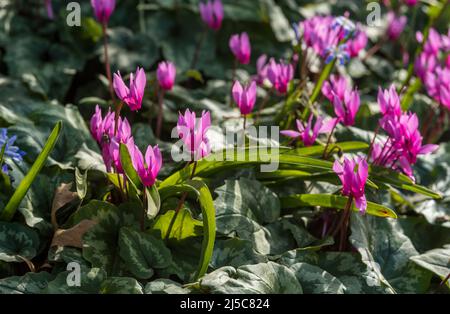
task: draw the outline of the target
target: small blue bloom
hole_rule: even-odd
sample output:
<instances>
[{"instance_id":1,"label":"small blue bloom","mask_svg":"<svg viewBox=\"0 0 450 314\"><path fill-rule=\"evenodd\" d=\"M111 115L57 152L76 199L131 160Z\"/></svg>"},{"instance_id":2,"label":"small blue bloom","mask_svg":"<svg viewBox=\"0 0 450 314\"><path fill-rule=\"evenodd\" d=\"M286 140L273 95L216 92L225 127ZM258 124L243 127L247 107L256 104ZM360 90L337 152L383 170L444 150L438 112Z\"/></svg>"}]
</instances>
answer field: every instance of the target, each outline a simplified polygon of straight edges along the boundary
<instances>
[{"instance_id":1,"label":"small blue bloom","mask_svg":"<svg viewBox=\"0 0 450 314\"><path fill-rule=\"evenodd\" d=\"M9 168L7 164L3 164L1 169L2 170L0 171L6 175L10 174L9 173Z\"/></svg>"},{"instance_id":2,"label":"small blue bloom","mask_svg":"<svg viewBox=\"0 0 450 314\"><path fill-rule=\"evenodd\" d=\"M14 143L17 138L16 136L11 136L13 137L8 138L7 133L7 129L5 128L0 128L0 152L6 143L6 145L4 155L4 157L7 157L11 159L15 162L19 163L23 161L23 157L26 153L22 151L16 146L14 146Z\"/></svg>"},{"instance_id":3,"label":"small blue bloom","mask_svg":"<svg viewBox=\"0 0 450 314\"><path fill-rule=\"evenodd\" d=\"M300 39L300 30L299 23L292 23L292 25L295 35L296 40L299 41Z\"/></svg>"},{"instance_id":4,"label":"small blue bloom","mask_svg":"<svg viewBox=\"0 0 450 314\"><path fill-rule=\"evenodd\" d=\"M332 24L332 29L336 29L338 27L342 28L344 32L344 38L346 38L350 35L354 36L353 35L356 29L356 26L354 22L343 16L338 16L340 17L335 18Z\"/></svg>"},{"instance_id":5,"label":"small blue bloom","mask_svg":"<svg viewBox=\"0 0 450 314\"><path fill-rule=\"evenodd\" d=\"M350 57L347 51L346 50L346 44L342 44L337 47L330 47L326 49L326 55L325 64L327 64L336 59L340 65L344 65L345 64L349 61Z\"/></svg>"}]
</instances>

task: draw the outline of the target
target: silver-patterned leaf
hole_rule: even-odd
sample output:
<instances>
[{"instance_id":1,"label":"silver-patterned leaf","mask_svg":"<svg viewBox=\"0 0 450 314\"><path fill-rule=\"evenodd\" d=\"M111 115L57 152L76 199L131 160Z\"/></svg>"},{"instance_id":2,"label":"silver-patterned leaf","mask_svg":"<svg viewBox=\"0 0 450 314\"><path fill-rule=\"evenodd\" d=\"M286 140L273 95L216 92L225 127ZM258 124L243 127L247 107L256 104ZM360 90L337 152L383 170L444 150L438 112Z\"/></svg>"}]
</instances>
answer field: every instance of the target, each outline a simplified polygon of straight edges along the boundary
<instances>
[{"instance_id":1,"label":"silver-patterned leaf","mask_svg":"<svg viewBox=\"0 0 450 314\"><path fill-rule=\"evenodd\" d=\"M129 277L110 277L102 283L100 293L105 294L143 294L143 289L140 283L136 279Z\"/></svg>"},{"instance_id":2,"label":"silver-patterned leaf","mask_svg":"<svg viewBox=\"0 0 450 314\"><path fill-rule=\"evenodd\" d=\"M118 243L119 247L119 253L127 269L135 276L140 279L148 279L152 277L154 273L154 269L159 269L168 267L172 263L172 258L170 250L165 245L163 241L149 234L137 231L131 228L124 227L120 230Z\"/></svg>"},{"instance_id":3,"label":"silver-patterned leaf","mask_svg":"<svg viewBox=\"0 0 450 314\"><path fill-rule=\"evenodd\" d=\"M229 266L223 267L213 272L208 274L200 280L200 288L210 293L227 294L263 294L272 293L276 294L291 293L303 293L302 287L296 277L294 272L285 266L271 262L252 265L247 265L236 268Z\"/></svg>"},{"instance_id":4,"label":"silver-patterned leaf","mask_svg":"<svg viewBox=\"0 0 450 314\"><path fill-rule=\"evenodd\" d=\"M36 256L39 245L39 239L37 233L33 229L18 223L0 222L0 260L7 262L24 262L24 258L29 260Z\"/></svg>"}]
</instances>

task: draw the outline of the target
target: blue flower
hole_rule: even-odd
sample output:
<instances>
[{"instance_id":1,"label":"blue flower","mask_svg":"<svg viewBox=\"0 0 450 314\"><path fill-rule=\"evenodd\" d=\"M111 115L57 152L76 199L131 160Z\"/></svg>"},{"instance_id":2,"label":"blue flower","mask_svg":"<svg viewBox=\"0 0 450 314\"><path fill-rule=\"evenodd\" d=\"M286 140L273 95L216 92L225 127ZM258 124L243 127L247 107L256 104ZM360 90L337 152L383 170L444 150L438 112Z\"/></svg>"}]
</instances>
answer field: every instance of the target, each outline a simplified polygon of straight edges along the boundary
<instances>
[{"instance_id":1,"label":"blue flower","mask_svg":"<svg viewBox=\"0 0 450 314\"><path fill-rule=\"evenodd\" d=\"M9 173L9 168L7 164L3 164L1 168L1 172L5 174L6 175L10 174Z\"/></svg>"},{"instance_id":2,"label":"blue flower","mask_svg":"<svg viewBox=\"0 0 450 314\"><path fill-rule=\"evenodd\" d=\"M354 22L343 16L338 16L340 17L335 18L332 24L332 29L336 29L338 27L342 28L344 32L344 38L346 38L350 35L354 36L353 35L356 29L356 26Z\"/></svg>"},{"instance_id":3,"label":"blue flower","mask_svg":"<svg viewBox=\"0 0 450 314\"><path fill-rule=\"evenodd\" d=\"M11 159L15 162L19 163L23 161L23 157L26 153L22 151L16 146L14 146L14 143L17 138L16 136L11 136L13 137L8 138L7 133L7 129L5 128L1 128L0 131L0 151L5 145L6 144L4 155L4 157L7 157Z\"/></svg>"},{"instance_id":4,"label":"blue flower","mask_svg":"<svg viewBox=\"0 0 450 314\"><path fill-rule=\"evenodd\" d=\"M292 23L292 25L295 35L296 40L299 41L300 39L300 30L299 23Z\"/></svg>"},{"instance_id":5,"label":"blue flower","mask_svg":"<svg viewBox=\"0 0 450 314\"><path fill-rule=\"evenodd\" d=\"M332 62L335 58L341 66L348 62L350 58L349 54L346 50L346 44L342 44L337 47L330 47L326 49L326 55L325 64Z\"/></svg>"}]
</instances>

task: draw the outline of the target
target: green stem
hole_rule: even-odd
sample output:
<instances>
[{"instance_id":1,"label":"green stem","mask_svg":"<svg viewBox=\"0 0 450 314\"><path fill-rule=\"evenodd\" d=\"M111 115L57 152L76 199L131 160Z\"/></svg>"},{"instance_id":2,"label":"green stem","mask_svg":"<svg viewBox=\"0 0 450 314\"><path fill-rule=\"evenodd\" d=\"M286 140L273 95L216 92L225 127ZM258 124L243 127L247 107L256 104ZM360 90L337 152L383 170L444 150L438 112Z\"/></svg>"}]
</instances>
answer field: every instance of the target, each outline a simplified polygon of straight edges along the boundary
<instances>
[{"instance_id":1,"label":"green stem","mask_svg":"<svg viewBox=\"0 0 450 314\"><path fill-rule=\"evenodd\" d=\"M307 107L305 109L302 115L302 119L305 121L308 116L310 112L310 108L308 107L313 105L320 93L323 85L324 83L328 78L331 72L335 65L337 59L333 59L333 61L327 64L324 68L314 88L309 101L309 106Z\"/></svg>"},{"instance_id":2,"label":"green stem","mask_svg":"<svg viewBox=\"0 0 450 314\"><path fill-rule=\"evenodd\" d=\"M160 138L162 126L163 116L163 105L165 92L161 87L158 97L158 105L159 109L157 122L156 137L159 138Z\"/></svg>"},{"instance_id":3,"label":"green stem","mask_svg":"<svg viewBox=\"0 0 450 314\"><path fill-rule=\"evenodd\" d=\"M140 223L140 228L143 233L145 230L145 216L147 212L147 210L146 206L148 202L147 201L147 195L146 191L147 187L144 188L143 199L143 208Z\"/></svg>"},{"instance_id":4,"label":"green stem","mask_svg":"<svg viewBox=\"0 0 450 314\"><path fill-rule=\"evenodd\" d=\"M173 216L169 225L168 230L165 237L165 241L167 241L170 237L170 235L172 232L173 227L179 213L182 207L183 206L188 195L188 193L186 192L184 192L180 199L176 209L175 210L174 216ZM197 165L197 161L194 161L194 163L190 178L191 181L193 177L194 177Z\"/></svg>"},{"instance_id":5,"label":"green stem","mask_svg":"<svg viewBox=\"0 0 450 314\"><path fill-rule=\"evenodd\" d=\"M2 146L0 154L0 171L1 171L4 159L4 155L6 148L7 143L6 143Z\"/></svg>"},{"instance_id":6,"label":"green stem","mask_svg":"<svg viewBox=\"0 0 450 314\"><path fill-rule=\"evenodd\" d=\"M332 235L333 237L337 235L338 231L341 230L343 225L345 221L346 215L347 217L347 212L350 211L351 206L353 201L353 197L351 196L349 196L345 207L342 213L341 214L341 218L337 226L333 232Z\"/></svg>"},{"instance_id":7,"label":"green stem","mask_svg":"<svg viewBox=\"0 0 450 314\"><path fill-rule=\"evenodd\" d=\"M327 150L331 141L332 136L339 121L337 120L336 120L332 129L328 137L327 142L324 149L322 157L322 159L326 159L328 157Z\"/></svg>"},{"instance_id":8,"label":"green stem","mask_svg":"<svg viewBox=\"0 0 450 314\"><path fill-rule=\"evenodd\" d=\"M198 61L199 55L202 45L207 33L208 29L205 27L203 32L202 32L200 36L201 36L195 50L192 62L191 63L191 69L195 69L196 65Z\"/></svg>"}]
</instances>

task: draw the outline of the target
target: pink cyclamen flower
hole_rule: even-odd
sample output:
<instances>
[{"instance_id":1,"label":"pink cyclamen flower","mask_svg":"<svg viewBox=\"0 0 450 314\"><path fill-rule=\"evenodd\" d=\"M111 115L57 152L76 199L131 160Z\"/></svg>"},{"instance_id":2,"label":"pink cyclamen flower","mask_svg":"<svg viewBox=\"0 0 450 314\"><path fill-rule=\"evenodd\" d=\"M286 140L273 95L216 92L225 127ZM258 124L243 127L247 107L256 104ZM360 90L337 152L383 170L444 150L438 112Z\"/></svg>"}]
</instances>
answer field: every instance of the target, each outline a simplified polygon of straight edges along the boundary
<instances>
[{"instance_id":1,"label":"pink cyclamen flower","mask_svg":"<svg viewBox=\"0 0 450 314\"><path fill-rule=\"evenodd\" d=\"M411 166L417 162L417 155L428 154L438 149L438 145L429 144L425 145L422 145L422 137L418 128L419 126L419 121L417 115L414 113L404 113L399 117L392 117L385 122L382 126L389 135L388 141L386 143L383 148L377 150L372 156L376 164L390 167L394 169L399 169L405 174L414 180L413 173Z\"/></svg>"},{"instance_id":2,"label":"pink cyclamen flower","mask_svg":"<svg viewBox=\"0 0 450 314\"><path fill-rule=\"evenodd\" d=\"M256 66L257 70L257 73L255 77L254 78L257 84L261 86L267 78L267 67L268 69L267 60L267 55L263 54L257 60Z\"/></svg>"},{"instance_id":3,"label":"pink cyclamen flower","mask_svg":"<svg viewBox=\"0 0 450 314\"><path fill-rule=\"evenodd\" d=\"M104 119L100 107L97 105L96 110L90 121L90 130L91 134L101 148L103 158L107 171L109 172L113 164L117 164L118 150L116 156L116 161L114 162L112 151L111 143L115 141L118 148L118 143L127 143L131 137L132 138L130 125L126 118L119 118L117 134L115 136L115 113L109 109Z\"/></svg>"},{"instance_id":4,"label":"pink cyclamen flower","mask_svg":"<svg viewBox=\"0 0 450 314\"><path fill-rule=\"evenodd\" d=\"M252 111L256 101L257 86L255 81L253 81L247 86L242 86L239 81L236 81L232 88L232 95L235 102L240 110L241 114L246 115Z\"/></svg>"},{"instance_id":5,"label":"pink cyclamen flower","mask_svg":"<svg viewBox=\"0 0 450 314\"><path fill-rule=\"evenodd\" d=\"M352 91L346 90L344 94L344 98L342 101L335 93L333 101L334 109L338 122L342 122L344 125L349 126L354 125L355 121L355 118L360 106L360 97L358 92L356 89Z\"/></svg>"},{"instance_id":6,"label":"pink cyclamen flower","mask_svg":"<svg viewBox=\"0 0 450 314\"><path fill-rule=\"evenodd\" d=\"M155 182L162 165L162 158L160 150L158 146L153 147L149 145L144 156L136 145L130 152L130 154L132 157L133 166L140 178L143 185L147 187L152 186Z\"/></svg>"},{"instance_id":7,"label":"pink cyclamen flower","mask_svg":"<svg viewBox=\"0 0 450 314\"><path fill-rule=\"evenodd\" d=\"M221 0L208 0L206 3L200 2L199 6L200 14L202 19L210 28L214 30L218 30L221 28L222 22L224 15L223 6Z\"/></svg>"},{"instance_id":8,"label":"pink cyclamen flower","mask_svg":"<svg viewBox=\"0 0 450 314\"><path fill-rule=\"evenodd\" d=\"M232 35L229 42L229 46L236 59L242 64L248 64L250 61L251 51L251 47L248 35L245 31L243 33L239 35L239 34Z\"/></svg>"},{"instance_id":9,"label":"pink cyclamen flower","mask_svg":"<svg viewBox=\"0 0 450 314\"><path fill-rule=\"evenodd\" d=\"M173 88L175 80L176 74L176 69L172 62L162 62L158 64L157 74L157 78L160 86L165 90L170 90Z\"/></svg>"},{"instance_id":10,"label":"pink cyclamen flower","mask_svg":"<svg viewBox=\"0 0 450 314\"><path fill-rule=\"evenodd\" d=\"M194 160L197 160L206 156L210 153L210 148L209 141L207 137L207 131L211 125L210 113L206 111L203 111L200 118L196 119L196 114L187 109L184 115L180 113L177 125L177 131L179 136L185 144L185 148L190 152Z\"/></svg>"},{"instance_id":11,"label":"pink cyclamen flower","mask_svg":"<svg viewBox=\"0 0 450 314\"><path fill-rule=\"evenodd\" d=\"M313 49L316 54L323 58L338 57L343 63L347 58L352 58L358 56L359 52L367 46L367 37L361 24L355 24L346 17L322 16L316 15L299 23L298 33L302 35L303 42L309 47ZM347 37L345 45L339 45L339 42ZM330 52L334 52L332 57ZM337 47L339 46L341 50Z\"/></svg>"},{"instance_id":12,"label":"pink cyclamen flower","mask_svg":"<svg viewBox=\"0 0 450 314\"><path fill-rule=\"evenodd\" d=\"M324 82L324 83L321 90L323 94L328 100L332 102L334 99L334 95L335 93L342 102L344 99L345 92L348 88L348 85L346 79L342 76L340 76L332 74L329 80Z\"/></svg>"},{"instance_id":13,"label":"pink cyclamen flower","mask_svg":"<svg viewBox=\"0 0 450 314\"><path fill-rule=\"evenodd\" d=\"M387 15L388 26L387 31L387 35L390 40L396 40L400 36L404 29L406 25L407 21L407 17L405 16L396 16L395 12L390 11Z\"/></svg>"},{"instance_id":14,"label":"pink cyclamen flower","mask_svg":"<svg viewBox=\"0 0 450 314\"><path fill-rule=\"evenodd\" d=\"M311 114L306 125L305 125L303 121L297 119L296 121L297 131L293 130L284 130L280 132L282 135L293 138L299 138L303 142L304 146L310 146L314 144L319 134L326 133L330 131L329 124L324 123L324 119L319 116L316 120L313 126L313 114Z\"/></svg>"},{"instance_id":15,"label":"pink cyclamen flower","mask_svg":"<svg viewBox=\"0 0 450 314\"><path fill-rule=\"evenodd\" d=\"M94 13L98 21L103 24L107 24L111 15L113 12L115 8L115 0L91 0L91 5L94 11Z\"/></svg>"},{"instance_id":16,"label":"pink cyclamen flower","mask_svg":"<svg viewBox=\"0 0 450 314\"><path fill-rule=\"evenodd\" d=\"M124 172L121 162L120 155L120 144L125 144L127 147L130 154L130 156L133 162L134 154L134 152L137 148L134 141L134 138L132 137L129 138L124 141L119 140L119 139L115 137L111 139L111 141L107 147L109 156L110 156L110 160L111 164L118 173L123 174Z\"/></svg>"},{"instance_id":17,"label":"pink cyclamen flower","mask_svg":"<svg viewBox=\"0 0 450 314\"><path fill-rule=\"evenodd\" d=\"M45 0L45 4L48 18L53 20L54 18L54 13L52 4L51 0Z\"/></svg>"},{"instance_id":18,"label":"pink cyclamen flower","mask_svg":"<svg viewBox=\"0 0 450 314\"><path fill-rule=\"evenodd\" d=\"M440 34L433 28L430 28L428 38L424 46L423 52L427 54L428 55L433 55L437 56L439 53L443 43L442 42L442 38ZM424 39L424 35L420 32L416 32L416 38L419 43L422 43Z\"/></svg>"},{"instance_id":19,"label":"pink cyclamen flower","mask_svg":"<svg viewBox=\"0 0 450 314\"><path fill-rule=\"evenodd\" d=\"M284 94L287 92L290 81L293 79L294 74L294 70L292 64L285 64L284 62L276 63L272 57L268 65L267 72L267 76L269 80L273 86L280 94Z\"/></svg>"},{"instance_id":20,"label":"pink cyclamen flower","mask_svg":"<svg viewBox=\"0 0 450 314\"><path fill-rule=\"evenodd\" d=\"M427 72L424 80L427 92L434 100L445 107L450 110L450 68L445 67L441 67L437 66L433 72Z\"/></svg>"},{"instance_id":21,"label":"pink cyclamen flower","mask_svg":"<svg viewBox=\"0 0 450 314\"><path fill-rule=\"evenodd\" d=\"M368 176L368 165L364 158L349 159L345 158L343 165L337 160L334 162L333 169L338 176L343 185L342 194L349 197L353 197L355 203L355 207L359 209L360 213L364 214L367 207L367 203L365 195L365 186Z\"/></svg>"},{"instance_id":22,"label":"pink cyclamen flower","mask_svg":"<svg viewBox=\"0 0 450 314\"><path fill-rule=\"evenodd\" d=\"M133 76L133 73L130 74L130 83L129 88L126 86L119 71L114 76L113 86L117 96L130 107L131 110L134 111L141 109L146 83L146 74L142 68L137 68L136 72Z\"/></svg>"},{"instance_id":23,"label":"pink cyclamen flower","mask_svg":"<svg viewBox=\"0 0 450 314\"><path fill-rule=\"evenodd\" d=\"M415 6L417 4L418 0L403 0L404 3L409 6Z\"/></svg>"},{"instance_id":24,"label":"pink cyclamen flower","mask_svg":"<svg viewBox=\"0 0 450 314\"><path fill-rule=\"evenodd\" d=\"M378 93L377 101L380 106L381 113L385 116L389 115L393 115L399 117L402 113L400 99L398 95L394 84L392 84L388 90L383 90L380 86Z\"/></svg>"},{"instance_id":25,"label":"pink cyclamen flower","mask_svg":"<svg viewBox=\"0 0 450 314\"><path fill-rule=\"evenodd\" d=\"M346 44L346 49L351 59L352 58L356 57L359 55L360 51L364 49L367 45L368 41L368 38L365 32L365 31L362 30L362 26L358 25L357 25L356 29L356 33L353 39L348 40Z\"/></svg>"}]
</instances>

